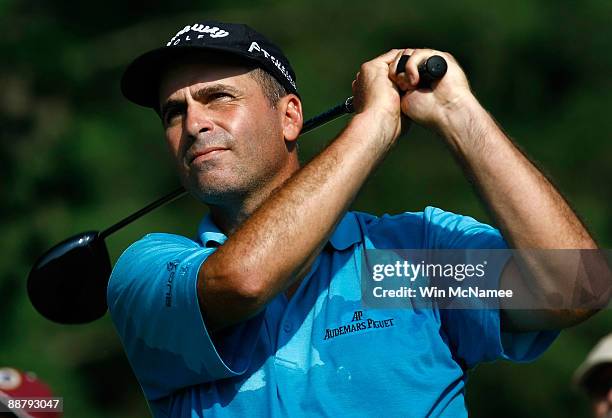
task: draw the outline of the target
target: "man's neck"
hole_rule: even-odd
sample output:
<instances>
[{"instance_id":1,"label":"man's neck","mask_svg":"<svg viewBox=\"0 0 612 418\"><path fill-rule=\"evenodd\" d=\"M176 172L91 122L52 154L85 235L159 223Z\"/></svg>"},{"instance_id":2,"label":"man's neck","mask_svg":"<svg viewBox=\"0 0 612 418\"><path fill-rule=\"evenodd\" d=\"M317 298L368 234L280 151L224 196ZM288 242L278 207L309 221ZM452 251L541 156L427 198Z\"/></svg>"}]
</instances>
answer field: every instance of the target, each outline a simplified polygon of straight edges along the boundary
<instances>
[{"instance_id":1,"label":"man's neck","mask_svg":"<svg viewBox=\"0 0 612 418\"><path fill-rule=\"evenodd\" d=\"M231 206L227 207L215 206L210 205L210 211L212 219L215 225L228 237L233 234L236 229L252 214L252 211L242 205L240 206Z\"/></svg>"},{"instance_id":2,"label":"man's neck","mask_svg":"<svg viewBox=\"0 0 612 418\"><path fill-rule=\"evenodd\" d=\"M268 182L265 186L253 191L246 197L237 202L232 202L225 205L209 205L212 219L219 229L228 237L234 233L240 226L245 221L278 189L290 178L292 174L300 168L297 165L293 170L283 175L279 175L272 181Z\"/></svg>"}]
</instances>

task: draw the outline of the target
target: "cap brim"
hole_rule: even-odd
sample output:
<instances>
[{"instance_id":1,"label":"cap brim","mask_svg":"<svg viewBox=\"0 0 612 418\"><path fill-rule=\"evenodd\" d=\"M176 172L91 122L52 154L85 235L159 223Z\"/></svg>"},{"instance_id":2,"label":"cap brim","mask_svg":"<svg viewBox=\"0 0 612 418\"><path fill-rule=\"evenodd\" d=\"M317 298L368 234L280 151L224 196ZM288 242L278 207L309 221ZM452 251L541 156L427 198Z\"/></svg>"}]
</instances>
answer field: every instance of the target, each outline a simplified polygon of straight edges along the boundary
<instances>
[{"instance_id":1,"label":"cap brim","mask_svg":"<svg viewBox=\"0 0 612 418\"><path fill-rule=\"evenodd\" d=\"M579 366L572 377L572 380L575 385L579 387L585 387L588 380L592 377L594 372L604 365L612 365L612 358L607 359L598 359L594 361L588 361Z\"/></svg>"},{"instance_id":2,"label":"cap brim","mask_svg":"<svg viewBox=\"0 0 612 418\"><path fill-rule=\"evenodd\" d=\"M182 57L187 56L196 52L217 52L222 53L239 58L241 57L250 60L248 54L242 54L237 51L211 46L197 46L187 45L185 46L163 47L152 50L136 58L127 68L123 74L121 81L121 90L123 95L132 102L142 106L157 109L159 104L159 85L162 74L168 64Z\"/></svg>"}]
</instances>

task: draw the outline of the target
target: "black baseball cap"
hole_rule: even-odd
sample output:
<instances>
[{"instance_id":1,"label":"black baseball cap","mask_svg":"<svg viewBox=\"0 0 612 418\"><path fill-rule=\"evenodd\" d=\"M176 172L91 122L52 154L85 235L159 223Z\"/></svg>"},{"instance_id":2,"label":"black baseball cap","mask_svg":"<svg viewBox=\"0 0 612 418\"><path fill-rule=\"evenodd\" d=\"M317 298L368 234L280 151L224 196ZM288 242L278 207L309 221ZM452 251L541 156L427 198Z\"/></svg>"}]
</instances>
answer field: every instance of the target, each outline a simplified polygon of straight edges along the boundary
<instances>
[{"instance_id":1,"label":"black baseball cap","mask_svg":"<svg viewBox=\"0 0 612 418\"><path fill-rule=\"evenodd\" d=\"M295 73L281 49L271 42L264 36L245 24L226 23L212 20L207 20L186 26L179 31L167 42L166 46L149 51L136 58L126 69L121 80L121 89L124 96L129 100L139 105L156 109L158 105L158 91L161 73L169 62L179 57L191 55L195 51L215 51L220 52L219 59L223 59L223 54L244 58L247 62L263 69L273 76L288 92L298 95Z\"/></svg>"}]
</instances>

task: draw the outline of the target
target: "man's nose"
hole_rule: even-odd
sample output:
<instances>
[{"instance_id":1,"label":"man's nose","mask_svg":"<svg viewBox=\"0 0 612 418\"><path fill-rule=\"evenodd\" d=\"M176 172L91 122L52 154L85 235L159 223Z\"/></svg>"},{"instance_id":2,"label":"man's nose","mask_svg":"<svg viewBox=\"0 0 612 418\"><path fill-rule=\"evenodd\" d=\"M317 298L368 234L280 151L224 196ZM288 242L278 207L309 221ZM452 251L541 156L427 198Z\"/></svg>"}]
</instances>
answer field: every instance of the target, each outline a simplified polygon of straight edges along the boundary
<instances>
[{"instance_id":1,"label":"man's nose","mask_svg":"<svg viewBox=\"0 0 612 418\"><path fill-rule=\"evenodd\" d=\"M186 123L186 130L189 136L196 139L200 134L205 133L214 129L214 125L206 111L199 103L193 103L188 106L185 123Z\"/></svg>"}]
</instances>

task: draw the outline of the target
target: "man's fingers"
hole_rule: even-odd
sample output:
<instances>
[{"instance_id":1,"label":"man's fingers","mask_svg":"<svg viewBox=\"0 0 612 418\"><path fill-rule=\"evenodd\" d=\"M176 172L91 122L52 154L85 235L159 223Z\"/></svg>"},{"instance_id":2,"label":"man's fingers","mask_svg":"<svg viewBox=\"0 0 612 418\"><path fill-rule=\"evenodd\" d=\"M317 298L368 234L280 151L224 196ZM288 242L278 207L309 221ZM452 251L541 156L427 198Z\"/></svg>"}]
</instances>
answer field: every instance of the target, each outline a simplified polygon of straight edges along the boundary
<instances>
[{"instance_id":1,"label":"man's fingers","mask_svg":"<svg viewBox=\"0 0 612 418\"><path fill-rule=\"evenodd\" d=\"M403 55L411 55L414 50L408 48L400 51L396 56L393 62L389 66L389 78L395 81L399 88L404 91L407 90L411 87L405 67L401 69L398 68L399 61ZM399 74L396 73L399 69Z\"/></svg>"},{"instance_id":2,"label":"man's fingers","mask_svg":"<svg viewBox=\"0 0 612 418\"><path fill-rule=\"evenodd\" d=\"M402 50L400 49L393 49L375 58L374 60L381 60L388 64L390 64L394 60L398 53L402 52Z\"/></svg>"},{"instance_id":3,"label":"man's fingers","mask_svg":"<svg viewBox=\"0 0 612 418\"><path fill-rule=\"evenodd\" d=\"M409 81L412 87L417 87L419 80L418 65L425 60L431 56L440 53L430 49L415 49L408 60L406 64L406 68Z\"/></svg>"},{"instance_id":4,"label":"man's fingers","mask_svg":"<svg viewBox=\"0 0 612 418\"><path fill-rule=\"evenodd\" d=\"M413 54L415 50L410 48L406 48L406 49L401 50L401 53L397 55L395 60L393 64L393 69L392 67L393 74L395 74L399 63L399 61L403 55L411 55ZM399 74L406 72L406 66L399 71L401 73Z\"/></svg>"}]
</instances>

